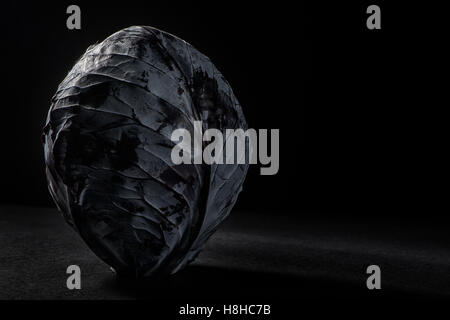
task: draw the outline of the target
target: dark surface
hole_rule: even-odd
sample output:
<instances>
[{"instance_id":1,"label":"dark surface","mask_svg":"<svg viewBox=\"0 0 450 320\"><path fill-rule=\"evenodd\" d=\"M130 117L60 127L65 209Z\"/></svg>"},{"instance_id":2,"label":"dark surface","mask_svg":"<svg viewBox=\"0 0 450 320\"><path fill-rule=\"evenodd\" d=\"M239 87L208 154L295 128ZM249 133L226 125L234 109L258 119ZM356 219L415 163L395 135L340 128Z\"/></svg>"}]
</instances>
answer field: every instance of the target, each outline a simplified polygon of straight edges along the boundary
<instances>
[{"instance_id":1,"label":"dark surface","mask_svg":"<svg viewBox=\"0 0 450 320\"><path fill-rule=\"evenodd\" d=\"M178 274L162 280L153 280L137 286L119 284L108 267L96 257L62 219L56 209L4 206L0 211L0 299L132 299L136 298L165 299L196 299L220 301L238 298L269 301L279 299L324 298L358 298L434 297L450 294L450 247L444 228L429 227L422 223L420 227L404 221L393 221L370 225L338 219L321 220L298 217L288 221L264 214L248 213L243 220L239 212L233 212L223 226L211 239L196 261ZM382 289L378 292L366 290L366 267L371 264L379 264L382 271ZM66 267L72 264L79 265L82 271L82 289L70 291L66 287Z\"/></svg>"}]
</instances>

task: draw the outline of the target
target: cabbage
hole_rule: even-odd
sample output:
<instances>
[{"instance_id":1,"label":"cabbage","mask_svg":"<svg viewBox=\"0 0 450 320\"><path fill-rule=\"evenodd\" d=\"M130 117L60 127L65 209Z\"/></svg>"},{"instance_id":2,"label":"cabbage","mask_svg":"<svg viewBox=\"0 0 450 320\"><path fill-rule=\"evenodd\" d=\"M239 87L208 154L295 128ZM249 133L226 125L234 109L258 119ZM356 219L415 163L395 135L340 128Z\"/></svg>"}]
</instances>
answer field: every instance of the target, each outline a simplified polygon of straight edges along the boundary
<instances>
[{"instance_id":1,"label":"cabbage","mask_svg":"<svg viewBox=\"0 0 450 320\"><path fill-rule=\"evenodd\" d=\"M172 35L147 26L134 26L119 31L98 44L89 47L59 86L52 100L43 133L46 173L50 194L67 222L75 229L94 253L123 276L141 278L175 273L194 260L208 239L229 214L241 190L249 164L187 164L173 165L170 152L175 144L171 139L172 131L181 128L187 129L193 136L194 121L202 121L203 130L214 128L221 130L240 128L246 130L247 126L241 107L227 81L208 58L184 41Z\"/></svg>"}]
</instances>

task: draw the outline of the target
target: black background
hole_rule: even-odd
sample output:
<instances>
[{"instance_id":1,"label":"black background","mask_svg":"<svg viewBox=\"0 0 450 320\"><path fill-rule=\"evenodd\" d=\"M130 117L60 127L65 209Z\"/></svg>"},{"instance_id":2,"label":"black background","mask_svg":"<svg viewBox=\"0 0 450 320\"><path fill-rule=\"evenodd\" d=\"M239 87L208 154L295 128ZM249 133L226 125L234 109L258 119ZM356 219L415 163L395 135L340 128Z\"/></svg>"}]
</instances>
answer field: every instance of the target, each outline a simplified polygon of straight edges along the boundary
<instances>
[{"instance_id":1,"label":"black background","mask_svg":"<svg viewBox=\"0 0 450 320\"><path fill-rule=\"evenodd\" d=\"M431 83L441 71L440 49L445 38L431 25L432 15L440 9L401 3L396 5L377 2L382 8L382 30L367 30L366 25L368 2L351 3L303 2L296 3L192 2L131 1L121 2L77 2L82 12L82 30L66 29L66 8L70 3L66 1L54 3L40 1L2 3L2 73L4 82L2 86L2 154L0 166L3 170L0 198L1 203L49 206L53 205L47 190L44 172L43 151L40 137L51 98L59 83L88 46L127 26L136 25L150 25L171 33L187 41L209 57L227 78L241 104L250 128L280 128L280 170L276 176L260 176L258 165L251 168L236 208L245 211L263 211L279 215L316 215L371 219L375 217L444 219L444 215L438 204L442 192L432 180L439 173L432 145L439 134L429 135L437 127L433 101L440 89Z\"/></svg>"}]
</instances>

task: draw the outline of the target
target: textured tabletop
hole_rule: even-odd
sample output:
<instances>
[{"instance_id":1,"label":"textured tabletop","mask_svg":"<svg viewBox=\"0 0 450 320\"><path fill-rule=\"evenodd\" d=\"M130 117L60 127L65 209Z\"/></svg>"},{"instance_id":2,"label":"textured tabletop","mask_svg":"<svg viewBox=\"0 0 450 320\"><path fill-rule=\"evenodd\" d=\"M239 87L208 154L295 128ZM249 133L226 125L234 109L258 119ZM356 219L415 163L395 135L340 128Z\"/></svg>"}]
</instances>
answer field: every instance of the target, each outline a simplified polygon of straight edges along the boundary
<instances>
[{"instance_id":1,"label":"textured tabletop","mask_svg":"<svg viewBox=\"0 0 450 320\"><path fill-rule=\"evenodd\" d=\"M275 214L232 212L231 216L213 237L195 262L182 271L167 279L153 280L138 287L118 284L112 271L89 250L78 236L66 224L55 208L3 206L0 211L0 299L132 299L136 298L205 299L253 298L268 299L331 297L346 297L357 298L372 295L391 298L400 295L408 297L450 294L450 245L444 227L440 230L422 225L407 225L399 221L377 225L331 219L320 219L304 218L292 219L274 218ZM366 289L366 267L372 264L380 265L382 272L382 290L376 292ZM80 266L82 275L82 290L68 290L66 286L66 267L73 264Z\"/></svg>"}]
</instances>

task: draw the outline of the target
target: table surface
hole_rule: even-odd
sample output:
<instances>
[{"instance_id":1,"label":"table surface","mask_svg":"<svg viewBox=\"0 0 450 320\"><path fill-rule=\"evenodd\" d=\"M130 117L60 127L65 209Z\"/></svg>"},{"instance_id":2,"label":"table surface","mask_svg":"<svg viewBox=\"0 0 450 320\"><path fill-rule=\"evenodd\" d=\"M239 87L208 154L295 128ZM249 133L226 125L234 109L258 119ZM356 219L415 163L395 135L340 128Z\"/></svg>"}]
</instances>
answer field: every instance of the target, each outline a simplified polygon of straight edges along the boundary
<instances>
[{"instance_id":1,"label":"table surface","mask_svg":"<svg viewBox=\"0 0 450 320\"><path fill-rule=\"evenodd\" d=\"M139 286L118 283L107 265L94 255L54 208L7 206L1 206L0 214L0 299L115 299L156 298L160 299L207 298L219 299L241 298L288 299L334 297L358 298L372 296L391 298L402 296L406 297L450 295L450 246L445 228L439 229L424 225L406 225L400 221L376 224L336 219L286 218L266 214L233 212L216 234L212 237L196 261L180 272L166 279L152 280ZM366 285L366 267L375 263L381 267L382 290L367 290ZM80 266L82 274L82 290L67 290L66 285L66 268L73 264Z\"/></svg>"}]
</instances>

